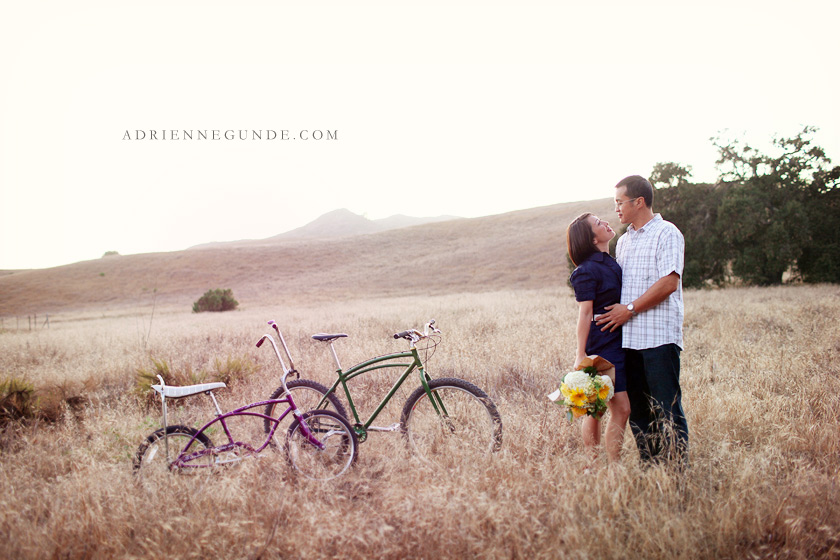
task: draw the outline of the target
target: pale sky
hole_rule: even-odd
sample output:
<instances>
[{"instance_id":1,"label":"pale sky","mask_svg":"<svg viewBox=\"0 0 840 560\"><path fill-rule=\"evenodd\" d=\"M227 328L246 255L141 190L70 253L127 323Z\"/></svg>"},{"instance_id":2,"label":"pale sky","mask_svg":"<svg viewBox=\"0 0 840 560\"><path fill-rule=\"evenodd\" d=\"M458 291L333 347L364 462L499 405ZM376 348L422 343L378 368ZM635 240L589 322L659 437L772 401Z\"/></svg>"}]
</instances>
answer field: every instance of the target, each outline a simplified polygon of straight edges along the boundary
<instances>
[{"instance_id":1,"label":"pale sky","mask_svg":"<svg viewBox=\"0 0 840 560\"><path fill-rule=\"evenodd\" d=\"M840 2L828 1L684 2L386 1L264 1L76 1L2 2L0 19L0 269L42 268L99 258L108 250L126 254L178 250L206 242L265 238L300 226L339 207L376 219L393 215L474 217L564 202L612 197L612 185L628 174L648 175L656 162L673 161L694 167L694 181L714 181L716 152L708 138L723 130L763 147L773 135L792 136L808 124L821 128L814 139L840 165L840 112L837 108ZM183 130L202 131L275 131L277 140L183 140ZM321 130L335 139L302 140L303 131Z\"/></svg>"}]
</instances>

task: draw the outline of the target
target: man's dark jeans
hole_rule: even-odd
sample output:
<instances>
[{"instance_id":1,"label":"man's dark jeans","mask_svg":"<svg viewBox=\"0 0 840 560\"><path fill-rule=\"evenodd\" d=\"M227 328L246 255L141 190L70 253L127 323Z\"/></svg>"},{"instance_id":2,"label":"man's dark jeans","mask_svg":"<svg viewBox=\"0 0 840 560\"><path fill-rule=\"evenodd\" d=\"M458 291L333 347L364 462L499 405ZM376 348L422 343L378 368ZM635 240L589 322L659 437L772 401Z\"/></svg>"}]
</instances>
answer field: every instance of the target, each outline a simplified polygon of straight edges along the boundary
<instances>
[{"instance_id":1,"label":"man's dark jeans","mask_svg":"<svg viewBox=\"0 0 840 560\"><path fill-rule=\"evenodd\" d=\"M627 378L627 392L631 407L629 422L642 460L647 462L665 459L677 459L682 462L687 458L688 446L688 428L681 402L681 390L679 382L680 370L680 348L675 344L668 344L651 349L639 350L627 349L625 367Z\"/></svg>"}]
</instances>

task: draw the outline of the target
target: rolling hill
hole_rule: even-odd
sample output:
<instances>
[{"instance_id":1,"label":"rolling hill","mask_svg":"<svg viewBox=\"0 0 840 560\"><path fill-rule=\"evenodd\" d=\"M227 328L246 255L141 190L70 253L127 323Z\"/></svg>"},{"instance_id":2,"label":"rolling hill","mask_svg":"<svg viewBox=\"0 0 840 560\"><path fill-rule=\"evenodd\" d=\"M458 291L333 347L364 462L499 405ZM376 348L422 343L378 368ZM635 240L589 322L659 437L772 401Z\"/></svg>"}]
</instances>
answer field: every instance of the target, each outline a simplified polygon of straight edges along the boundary
<instances>
[{"instance_id":1,"label":"rolling hill","mask_svg":"<svg viewBox=\"0 0 840 560\"><path fill-rule=\"evenodd\" d=\"M243 306L275 304L287 298L324 299L486 291L509 288L533 288L566 281L565 228L575 216L588 210L615 222L612 199L606 199L560 204L478 218L461 218L369 233L316 236L277 236L267 239L214 244L182 251L106 257L48 269L13 271L0 276L0 316L8 316L90 310L110 310L149 304L154 296L158 304L190 306L207 288L230 288ZM329 230L330 220L322 220L321 231Z\"/></svg>"},{"instance_id":2,"label":"rolling hill","mask_svg":"<svg viewBox=\"0 0 840 560\"><path fill-rule=\"evenodd\" d=\"M199 245L190 249L195 249L234 245L241 246L260 244L273 240L278 241L293 239L328 239L361 235L374 233L418 225L458 219L456 216L420 217L422 218L400 215L396 215L381 219L373 220L354 213L347 209L338 209L325 214L303 226L272 237L267 240L248 240L224 243L217 242Z\"/></svg>"}]
</instances>

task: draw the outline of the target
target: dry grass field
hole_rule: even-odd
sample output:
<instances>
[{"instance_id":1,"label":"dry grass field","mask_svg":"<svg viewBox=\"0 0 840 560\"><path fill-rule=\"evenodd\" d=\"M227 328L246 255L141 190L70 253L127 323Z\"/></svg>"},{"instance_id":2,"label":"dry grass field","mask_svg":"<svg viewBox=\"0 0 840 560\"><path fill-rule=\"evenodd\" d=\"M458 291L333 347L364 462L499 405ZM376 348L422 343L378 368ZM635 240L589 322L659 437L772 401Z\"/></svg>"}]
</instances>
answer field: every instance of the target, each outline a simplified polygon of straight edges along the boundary
<instances>
[{"instance_id":1,"label":"dry grass field","mask_svg":"<svg viewBox=\"0 0 840 560\"><path fill-rule=\"evenodd\" d=\"M560 278L539 289L484 286L375 297L366 292L258 304L257 296L244 296L241 310L219 314L190 314L188 305L161 297L152 316L151 299L56 313L46 330L0 332L0 377L24 379L37 390L56 421L4 422L0 445L0 558L629 558L840 558L840 325L840 287L818 286L687 292L686 351L683 355L684 401L691 431L691 468L682 476L662 467L641 470L629 437L620 465L585 457L576 428L545 398L572 363L576 304ZM403 347L389 335L436 317L445 337L429 365L432 376L460 375L484 388L496 402L504 420L503 450L481 461L434 467L411 458L397 434L374 434L361 447L359 463L349 475L328 483L309 483L294 476L279 454L205 477L172 476L151 487L138 485L130 464L139 444L159 423L159 410L134 393L137 370L152 368L152 358L167 363L173 373L214 374L230 363L247 364L245 375L219 394L224 408L267 397L279 381L270 351L253 347L269 319L276 319L286 334L298 368L321 383L330 380L333 367L324 348L308 339L314 332L343 331L352 336L336 345L344 364ZM180 422L194 424L209 411L200 395L174 412ZM362 389L373 392L380 388L374 380Z\"/></svg>"},{"instance_id":2,"label":"dry grass field","mask_svg":"<svg viewBox=\"0 0 840 560\"><path fill-rule=\"evenodd\" d=\"M816 286L688 292L683 361L684 400L691 431L691 469L682 476L664 468L640 469L630 437L620 465L585 457L577 430L546 397L572 363L576 306L566 282L563 230L572 218L587 209L612 219L610 199L545 207L482 218L450 221L343 239L246 241L171 253L111 257L43 270L0 273L0 388L7 393L11 383L34 391L29 404L36 417L14 421L6 400L0 412L0 555L5 558L463 558L840 558L840 325L840 287ZM138 374L168 367L167 380L223 378L231 382L218 396L224 409L267 398L279 382L279 370L270 351L253 347L271 318L279 322L303 376L329 384L335 368L325 347L309 339L315 332L342 331L352 336L336 343L343 365L406 347L390 334L436 318L445 338L428 366L433 377L460 376L483 387L496 402L504 421L503 450L484 459L433 466L411 457L397 433L374 433L362 446L358 464L349 475L329 483L311 483L294 476L280 453L208 476L173 476L142 486L132 472L132 459L143 438L160 425L159 407L138 391ZM232 288L241 309L221 314L190 314L191 304L208 288ZM353 382L363 417L390 385L388 370ZM211 412L204 396L196 396L171 409L172 422L200 426ZM382 426L398 420L403 400L418 383L411 380L375 423ZM40 327L29 331L27 315L38 314Z\"/></svg>"}]
</instances>

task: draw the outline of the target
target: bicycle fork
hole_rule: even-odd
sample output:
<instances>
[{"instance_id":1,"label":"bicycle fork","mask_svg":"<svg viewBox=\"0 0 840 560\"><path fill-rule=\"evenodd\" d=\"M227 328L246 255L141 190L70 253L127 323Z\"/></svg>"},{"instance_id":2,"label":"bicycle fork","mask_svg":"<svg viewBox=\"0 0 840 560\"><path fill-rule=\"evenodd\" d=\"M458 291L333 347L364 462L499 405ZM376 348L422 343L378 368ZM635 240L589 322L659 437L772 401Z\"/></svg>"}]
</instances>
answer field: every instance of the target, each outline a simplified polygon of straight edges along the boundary
<instances>
[{"instance_id":1,"label":"bicycle fork","mask_svg":"<svg viewBox=\"0 0 840 560\"><path fill-rule=\"evenodd\" d=\"M433 408L451 434L455 433L456 429L450 418L442 399L437 393L430 388L429 383L432 379L425 372L422 366L419 368L420 372L420 378L423 388L426 393Z\"/></svg>"}]
</instances>

